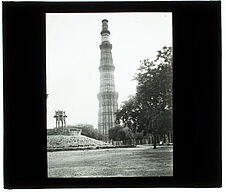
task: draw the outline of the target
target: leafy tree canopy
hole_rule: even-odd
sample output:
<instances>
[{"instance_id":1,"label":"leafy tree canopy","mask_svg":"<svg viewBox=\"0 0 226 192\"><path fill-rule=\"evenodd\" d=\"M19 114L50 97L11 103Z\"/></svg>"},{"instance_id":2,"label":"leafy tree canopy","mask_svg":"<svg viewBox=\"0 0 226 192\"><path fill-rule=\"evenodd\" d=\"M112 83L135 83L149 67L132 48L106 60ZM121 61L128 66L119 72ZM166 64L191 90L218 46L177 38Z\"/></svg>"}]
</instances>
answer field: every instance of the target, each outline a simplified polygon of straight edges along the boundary
<instances>
[{"instance_id":1,"label":"leafy tree canopy","mask_svg":"<svg viewBox=\"0 0 226 192\"><path fill-rule=\"evenodd\" d=\"M172 71L172 48L164 46L162 50L158 51L157 55L155 60L150 62L148 58L142 61L140 66L137 71L134 78L137 82L137 90L136 94L125 101L117 113L117 118L118 122L122 122L126 126L135 132L139 131L143 131L144 134L150 133L155 134L160 133L164 133L172 129L172 78L173 80Z\"/></svg>"}]
</instances>

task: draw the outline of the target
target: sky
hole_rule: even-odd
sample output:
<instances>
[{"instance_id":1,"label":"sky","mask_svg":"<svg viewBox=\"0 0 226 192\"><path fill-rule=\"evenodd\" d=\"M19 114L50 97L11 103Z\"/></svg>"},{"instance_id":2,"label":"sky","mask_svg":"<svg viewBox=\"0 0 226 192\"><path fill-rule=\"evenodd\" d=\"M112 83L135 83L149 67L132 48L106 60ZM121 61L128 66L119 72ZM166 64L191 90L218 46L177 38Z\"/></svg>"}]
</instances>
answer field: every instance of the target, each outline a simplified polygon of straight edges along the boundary
<instances>
[{"instance_id":1,"label":"sky","mask_svg":"<svg viewBox=\"0 0 226 192\"><path fill-rule=\"evenodd\" d=\"M99 81L100 75L98 69L100 62L100 49L101 39L102 19L108 19L108 28L110 32L110 42L112 45L112 52L113 62L115 69L114 73L116 89L119 95L118 102L119 107L130 95L135 94L137 82L132 79L140 65L140 61L147 58L151 61L155 59L158 51L164 46L172 46L172 14L168 12L161 13L153 12L144 13L46 13L46 42L47 92L48 96L47 101L47 128L55 128L55 122L54 115L56 110L65 110L67 117L66 121L67 125L73 125L83 123L91 124L97 129L98 115L98 103L97 94L99 91Z\"/></svg>"}]
</instances>

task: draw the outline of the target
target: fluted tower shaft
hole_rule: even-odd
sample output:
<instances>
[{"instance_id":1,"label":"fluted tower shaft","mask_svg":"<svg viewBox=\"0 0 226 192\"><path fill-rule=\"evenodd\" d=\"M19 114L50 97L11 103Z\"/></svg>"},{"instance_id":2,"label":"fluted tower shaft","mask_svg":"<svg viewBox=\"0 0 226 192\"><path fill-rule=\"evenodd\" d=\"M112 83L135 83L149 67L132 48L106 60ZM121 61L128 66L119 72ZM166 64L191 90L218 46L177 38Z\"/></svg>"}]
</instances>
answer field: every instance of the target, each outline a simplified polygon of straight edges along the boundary
<instances>
[{"instance_id":1,"label":"fluted tower shaft","mask_svg":"<svg viewBox=\"0 0 226 192\"><path fill-rule=\"evenodd\" d=\"M112 54L111 52L112 46L109 41L109 38L110 32L108 29L108 22L106 19L102 21L102 29L101 33L102 41L100 46L101 54L99 70L100 74L100 84L98 96L99 103L98 122L98 128L99 132L103 134L108 139L109 129L115 126L115 121L116 117L115 114L117 110L118 106L117 99L118 101L118 94L115 89L114 74L115 67L114 67L113 63Z\"/></svg>"}]
</instances>

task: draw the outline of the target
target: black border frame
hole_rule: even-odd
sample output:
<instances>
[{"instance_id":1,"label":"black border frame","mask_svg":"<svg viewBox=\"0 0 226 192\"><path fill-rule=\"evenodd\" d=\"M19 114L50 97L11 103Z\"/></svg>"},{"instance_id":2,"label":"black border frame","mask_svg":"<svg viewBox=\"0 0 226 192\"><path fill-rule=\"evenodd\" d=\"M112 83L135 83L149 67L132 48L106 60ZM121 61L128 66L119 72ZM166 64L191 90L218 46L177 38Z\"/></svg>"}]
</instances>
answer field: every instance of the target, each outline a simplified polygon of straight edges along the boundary
<instances>
[{"instance_id":1,"label":"black border frame","mask_svg":"<svg viewBox=\"0 0 226 192\"><path fill-rule=\"evenodd\" d=\"M221 2L217 1L205 2L159 2L154 2L25 2L3 2L3 54L4 128L4 188L57 188L80 187L197 187L220 187L222 182L221 148ZM174 177L166 177L100 178L59 179L47 178L46 131L46 90L45 77L46 73L45 64L45 12L51 12L153 12L173 12L173 27L174 81L173 85L174 91Z\"/></svg>"}]
</instances>

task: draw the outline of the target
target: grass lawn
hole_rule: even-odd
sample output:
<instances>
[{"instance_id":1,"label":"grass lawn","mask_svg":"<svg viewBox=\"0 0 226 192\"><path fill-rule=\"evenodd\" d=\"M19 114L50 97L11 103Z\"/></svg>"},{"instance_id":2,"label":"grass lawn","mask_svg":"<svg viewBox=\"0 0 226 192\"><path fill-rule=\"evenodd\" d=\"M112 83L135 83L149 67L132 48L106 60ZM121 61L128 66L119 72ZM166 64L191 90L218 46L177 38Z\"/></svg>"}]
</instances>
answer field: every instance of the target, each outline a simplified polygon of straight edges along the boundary
<instances>
[{"instance_id":1,"label":"grass lawn","mask_svg":"<svg viewBox=\"0 0 226 192\"><path fill-rule=\"evenodd\" d=\"M94 150L74 151L68 151L48 152L48 177L69 177L67 178L74 177L131 177L138 176L136 177L145 176L173 176L173 146L164 147L160 147L154 150L152 146L139 146L136 148L127 148L105 149Z\"/></svg>"}]
</instances>

